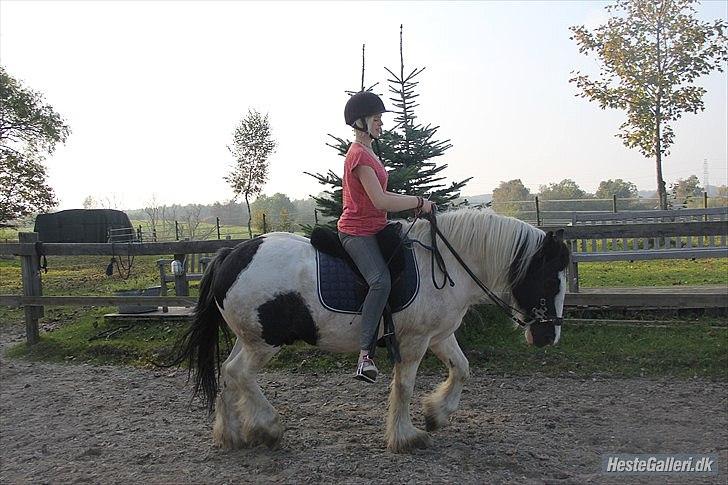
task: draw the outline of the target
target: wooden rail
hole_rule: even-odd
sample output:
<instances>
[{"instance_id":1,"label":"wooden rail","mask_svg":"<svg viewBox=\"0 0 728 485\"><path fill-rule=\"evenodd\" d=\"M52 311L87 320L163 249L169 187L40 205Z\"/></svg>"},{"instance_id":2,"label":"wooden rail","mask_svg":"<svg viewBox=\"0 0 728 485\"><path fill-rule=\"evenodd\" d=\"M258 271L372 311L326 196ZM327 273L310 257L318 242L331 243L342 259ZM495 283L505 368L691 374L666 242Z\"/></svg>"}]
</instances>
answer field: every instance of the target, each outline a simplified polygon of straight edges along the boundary
<instances>
[{"instance_id":1,"label":"wooden rail","mask_svg":"<svg viewBox=\"0 0 728 485\"><path fill-rule=\"evenodd\" d=\"M721 220L689 222L613 223L625 220L621 213L607 214L599 213L599 223L568 226L564 227L564 237L570 247L572 254L569 269L569 290L574 293L579 293L578 263L583 262L592 262L681 259L720 258L728 257L728 221ZM699 218L709 212L711 216L722 216L728 213L728 208L676 211L689 212L686 216Z\"/></svg>"},{"instance_id":2,"label":"wooden rail","mask_svg":"<svg viewBox=\"0 0 728 485\"><path fill-rule=\"evenodd\" d=\"M592 211L572 212L572 225L591 225L623 223L624 224L631 223L672 222L724 221L728 219L728 207L715 207L713 208L681 209L675 210L643 210L612 212L600 212Z\"/></svg>"},{"instance_id":3,"label":"wooden rail","mask_svg":"<svg viewBox=\"0 0 728 485\"><path fill-rule=\"evenodd\" d=\"M9 295L0 295L0 305L13 307L28 306L34 307L51 306L107 306L136 304L140 305L165 306L174 306L191 307L195 305L197 301L195 298L174 296L61 296L31 296Z\"/></svg>"},{"instance_id":4,"label":"wooden rail","mask_svg":"<svg viewBox=\"0 0 728 485\"><path fill-rule=\"evenodd\" d=\"M19 243L0 244L0 255L20 255L23 291L23 295L0 295L0 305L11 306L22 306L25 312L26 336L29 345L35 344L39 341L38 321L44 314L44 305L61 305L102 306L132 304L156 305L165 308L172 306L195 306L196 300L188 297L187 286L188 279L185 272L173 278L177 295L173 297L166 296L166 290L162 296L43 296L39 261L41 255L78 256L108 255L117 256L156 255L174 254L176 259L183 261L188 254L212 253L223 247L233 247L244 240L179 241L175 242L125 243L39 243L37 233L19 233Z\"/></svg>"},{"instance_id":5,"label":"wooden rail","mask_svg":"<svg viewBox=\"0 0 728 485\"><path fill-rule=\"evenodd\" d=\"M110 255L123 256L181 254L213 253L223 247L232 247L248 239L242 239L195 241L158 242L138 243L134 242L126 243L41 243L36 247L37 235L33 241L20 239L19 243L0 244L0 255L32 256L37 254L71 256ZM20 233L24 234L36 234L34 233Z\"/></svg>"},{"instance_id":6,"label":"wooden rail","mask_svg":"<svg viewBox=\"0 0 728 485\"><path fill-rule=\"evenodd\" d=\"M611 309L615 308L649 310L649 309L668 310L722 308L728 307L728 286L698 287L679 287L601 288L588 288L576 293L566 293L565 305L569 307L607 308Z\"/></svg>"},{"instance_id":7,"label":"wooden rail","mask_svg":"<svg viewBox=\"0 0 728 485\"><path fill-rule=\"evenodd\" d=\"M0 295L0 305L24 307L27 342L32 345L38 341L38 321L43 315L45 305L65 305L100 306L131 304L190 307L195 305L195 299L189 297L186 290L188 280L198 279L201 275L184 273L173 276L166 274L166 266L171 260L160 260L158 264L163 291L162 296L43 296L39 260L40 255L77 256L110 255L114 256L161 255L174 254L175 260L184 261L185 255L212 253L223 247L233 247L247 239L225 240L131 243L39 243L37 233L20 233L18 243L0 244L0 255L18 255L21 259L23 295ZM701 222L673 222L621 224L593 224L541 227L545 230L564 229L566 239L572 247L573 260L569 268L571 294L567 296L567 304L571 306L608 306L613 303L651 307L643 301L644 295L625 292L578 293L578 261L709 257L727 257L726 238L728 231L728 220ZM694 294L687 296L662 292L655 307L669 307L674 302L678 308L728 307L724 293ZM176 296L166 296L166 283L174 281ZM645 249L649 240L654 247ZM601 215L602 222L608 216Z\"/></svg>"}]
</instances>

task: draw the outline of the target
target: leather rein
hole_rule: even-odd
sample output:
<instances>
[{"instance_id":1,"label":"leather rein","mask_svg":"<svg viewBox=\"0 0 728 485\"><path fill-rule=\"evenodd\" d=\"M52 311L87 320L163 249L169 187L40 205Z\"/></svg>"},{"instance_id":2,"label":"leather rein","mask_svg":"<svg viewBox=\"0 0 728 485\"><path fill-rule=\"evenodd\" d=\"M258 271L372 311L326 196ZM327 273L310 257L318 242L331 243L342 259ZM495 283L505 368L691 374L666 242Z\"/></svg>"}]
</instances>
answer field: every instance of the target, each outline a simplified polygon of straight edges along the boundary
<instances>
[{"instance_id":1,"label":"leather rein","mask_svg":"<svg viewBox=\"0 0 728 485\"><path fill-rule=\"evenodd\" d=\"M564 317L549 317L545 299L541 298L539 307L532 308L533 319L526 313L510 305L484 284L468 266L437 226L437 218L434 210L424 217L430 222L431 247L418 241L414 241L430 251L431 253L432 279L435 289L442 289L447 282L451 287L455 285L447 270L444 260L437 244L438 236L457 261L476 284L513 322L523 328L527 328L534 324L548 324L561 325ZM443 274L442 284L438 285L435 276L435 264ZM416 221L417 215L412 224Z\"/></svg>"}]
</instances>

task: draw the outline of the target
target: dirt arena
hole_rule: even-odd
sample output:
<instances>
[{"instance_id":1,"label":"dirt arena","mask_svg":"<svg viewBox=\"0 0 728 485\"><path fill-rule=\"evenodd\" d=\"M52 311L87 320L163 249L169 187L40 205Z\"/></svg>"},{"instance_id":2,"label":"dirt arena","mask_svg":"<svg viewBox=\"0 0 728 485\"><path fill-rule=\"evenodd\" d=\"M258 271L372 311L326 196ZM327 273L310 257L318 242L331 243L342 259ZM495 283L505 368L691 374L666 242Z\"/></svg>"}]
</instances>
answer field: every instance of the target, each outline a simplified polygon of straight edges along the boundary
<instances>
[{"instance_id":1,"label":"dirt arena","mask_svg":"<svg viewBox=\"0 0 728 485\"><path fill-rule=\"evenodd\" d=\"M386 452L383 437L388 375L372 387L351 379L346 373L326 375L270 372L261 375L261 385L274 406L279 410L285 430L281 448L275 451L261 448L225 452L211 447L211 422L197 402L189 407L190 392L184 371L154 371L120 367L32 363L2 358L0 362L0 483L307 483L637 483L725 483L728 459L728 383L699 380L572 378L518 378L492 375L475 368L449 426L433 434L433 447L401 455ZM627 476L612 477L600 474L601 457L606 452L637 453L718 453L719 476L680 475L643 477ZM425 374L418 379L413 409L416 426L424 427L420 401L443 377ZM0 352L10 343L24 340L21 328L6 328L0 332Z\"/></svg>"}]
</instances>

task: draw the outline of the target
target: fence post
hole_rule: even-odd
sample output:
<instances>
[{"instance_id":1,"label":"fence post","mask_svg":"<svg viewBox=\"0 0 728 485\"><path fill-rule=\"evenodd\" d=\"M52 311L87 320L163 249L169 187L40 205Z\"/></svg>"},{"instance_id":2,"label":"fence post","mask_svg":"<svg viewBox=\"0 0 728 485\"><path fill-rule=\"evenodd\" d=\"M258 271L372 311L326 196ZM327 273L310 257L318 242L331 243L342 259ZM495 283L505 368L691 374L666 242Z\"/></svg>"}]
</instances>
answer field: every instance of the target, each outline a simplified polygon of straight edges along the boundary
<instances>
[{"instance_id":1,"label":"fence post","mask_svg":"<svg viewBox=\"0 0 728 485\"><path fill-rule=\"evenodd\" d=\"M34 251L32 255L25 255L21 256L21 265L23 292L23 296L42 296L42 288L38 254ZM29 345L36 344L39 340L38 319L44 315L44 310L42 306L32 306L24 305L26 329L26 338ZM19 242L33 244L38 242L38 233L25 233L21 232L19 235Z\"/></svg>"},{"instance_id":2,"label":"fence post","mask_svg":"<svg viewBox=\"0 0 728 485\"><path fill-rule=\"evenodd\" d=\"M264 212L262 215L263 225L263 234L266 234L267 232L266 220L266 216Z\"/></svg>"},{"instance_id":3,"label":"fence post","mask_svg":"<svg viewBox=\"0 0 728 485\"><path fill-rule=\"evenodd\" d=\"M143 242L142 237L142 227L140 224L138 227L137 238L139 242Z\"/></svg>"},{"instance_id":4,"label":"fence post","mask_svg":"<svg viewBox=\"0 0 728 485\"><path fill-rule=\"evenodd\" d=\"M708 195L707 190L703 192L703 208L706 209L708 208ZM704 220L706 223L709 219L707 214L705 214L704 216Z\"/></svg>"},{"instance_id":5,"label":"fence post","mask_svg":"<svg viewBox=\"0 0 728 485\"><path fill-rule=\"evenodd\" d=\"M219 217L216 217L216 223L217 235L217 239L219 240L221 239L220 232L220 221Z\"/></svg>"},{"instance_id":6,"label":"fence post","mask_svg":"<svg viewBox=\"0 0 728 485\"><path fill-rule=\"evenodd\" d=\"M176 235L175 240L179 241L179 230L178 221L175 220L175 233Z\"/></svg>"},{"instance_id":7,"label":"fence post","mask_svg":"<svg viewBox=\"0 0 728 485\"><path fill-rule=\"evenodd\" d=\"M535 204L537 224L535 225L540 226L541 224L540 211L539 204L539 200L538 196L535 196Z\"/></svg>"},{"instance_id":8,"label":"fence post","mask_svg":"<svg viewBox=\"0 0 728 485\"><path fill-rule=\"evenodd\" d=\"M613 194L613 198L612 203L613 213L617 213L617 195L615 194Z\"/></svg>"},{"instance_id":9,"label":"fence post","mask_svg":"<svg viewBox=\"0 0 728 485\"><path fill-rule=\"evenodd\" d=\"M176 270L173 270L174 278L175 292L176 296L189 296L189 287L186 275L186 254L174 254L173 268L176 267ZM174 264L175 262L180 263L177 265Z\"/></svg>"}]
</instances>

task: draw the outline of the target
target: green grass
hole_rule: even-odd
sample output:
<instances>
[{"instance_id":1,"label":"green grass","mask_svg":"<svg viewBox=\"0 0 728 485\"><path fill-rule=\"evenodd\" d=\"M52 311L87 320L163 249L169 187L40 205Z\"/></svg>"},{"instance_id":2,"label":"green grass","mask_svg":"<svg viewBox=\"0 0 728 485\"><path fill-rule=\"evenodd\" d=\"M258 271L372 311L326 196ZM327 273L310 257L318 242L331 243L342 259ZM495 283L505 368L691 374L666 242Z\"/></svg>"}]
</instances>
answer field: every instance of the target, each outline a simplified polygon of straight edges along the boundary
<instances>
[{"instance_id":1,"label":"green grass","mask_svg":"<svg viewBox=\"0 0 728 485\"><path fill-rule=\"evenodd\" d=\"M128 364L148 367L150 359L156 359L160 351L170 348L180 329L181 325L140 322L133 322L129 325L125 324L109 324L104 321L103 315L114 310L113 308L77 308L75 318L72 324L65 324L50 332L42 332L40 342L30 347L24 343L12 347L8 352L8 356L55 362L69 362L103 364ZM66 309L61 313L56 308L47 312L47 321L52 322L69 316Z\"/></svg>"},{"instance_id":2,"label":"green grass","mask_svg":"<svg viewBox=\"0 0 728 485\"><path fill-rule=\"evenodd\" d=\"M489 373L523 375L538 374L549 375L670 376L685 378L696 376L714 379L728 379L728 329L724 318L704 316L686 326L684 318L674 320L674 325L666 327L571 325L565 326L561 345L551 348L537 349L526 345L522 333L514 328L496 308L481 307L466 318L466 324L458 331L458 338L472 365ZM169 349L183 325L138 322L128 329L105 322L102 316L115 308L48 307L42 321L41 343L30 349L23 343L10 349L9 356L39 360L142 365ZM728 258L719 260L640 262L636 263L582 264L580 270L583 287L623 286L727 284L728 278ZM131 277L125 281L116 273L110 277L104 274L110 257L48 257L49 272L42 275L44 295L110 295L115 291L159 285L155 261L163 256L136 257ZM355 355L330 354L303 344L284 348L273 360L270 367L295 371L324 371L349 372L355 360ZM17 259L0 259L0 294L21 294L20 265ZM22 310L0 307L0 324L23 324ZM421 367L428 372L442 372L442 366L433 356L427 356ZM385 349L379 349L379 360L388 371ZM196 295L197 283L192 283L191 292Z\"/></svg>"},{"instance_id":3,"label":"green grass","mask_svg":"<svg viewBox=\"0 0 728 485\"><path fill-rule=\"evenodd\" d=\"M622 261L604 263L579 263L579 281L581 287L618 287L651 286L702 285L728 285L728 257L719 259L679 260L639 261L632 262Z\"/></svg>"},{"instance_id":4,"label":"green grass","mask_svg":"<svg viewBox=\"0 0 728 485\"><path fill-rule=\"evenodd\" d=\"M583 324L565 325L559 346L538 349L527 345L522 332L512 326L498 310L492 307L478 307L479 318L471 312L456 335L472 367L489 374L567 376L585 377L590 376L629 377L639 376L688 378L697 377L722 380L728 379L728 327L714 328L714 324L726 325L724 321L708 318L700 319L698 323L653 327ZM336 371L342 368L348 373L355 363L356 355L341 355L329 354L303 344L283 348L270 365L274 368L305 371ZM429 351L419 368L426 372L444 372L444 366ZM392 369L386 359L386 349L379 349L378 365L387 373Z\"/></svg>"},{"instance_id":5,"label":"green grass","mask_svg":"<svg viewBox=\"0 0 728 485\"><path fill-rule=\"evenodd\" d=\"M699 323L661 327L574 325L566 325L559 346L539 349L526 345L522 332L513 328L494 307L478 307L479 316L471 313L458 333L458 338L473 367L491 374L564 376L659 377L728 379L728 327L711 327L718 322L703 318ZM107 324L102 315L110 309L76 309L75 323L62 325L53 331L42 333L40 343L30 348L24 344L15 345L7 354L11 357L60 362L149 366L150 359L157 361L168 352L182 328L182 324L137 322L127 329L125 324ZM283 348L270 364L269 368L296 372L349 372L356 361L356 354L331 354L302 343ZM429 353L420 367L426 372L443 372L443 365ZM384 372L391 372L384 349L378 349L378 359ZM56 310L50 310L46 320L53 324L62 315Z\"/></svg>"},{"instance_id":6,"label":"green grass","mask_svg":"<svg viewBox=\"0 0 728 485\"><path fill-rule=\"evenodd\" d=\"M123 269L121 276L115 267L113 276L107 276L105 271L112 258L108 256L98 256L68 257L52 256L48 257L48 272L41 273L44 296L95 296L112 295L117 291L146 288L159 285L159 273L155 262L159 259L171 259L171 256L138 256L133 259L131 275L127 278ZM22 294L20 258L8 259L0 259L0 294ZM23 310L0 306L0 325L7 321L16 320ZM198 282L190 282L190 295L197 295ZM122 261L124 265L128 265L129 261L124 257ZM169 284L170 291L173 291L173 285Z\"/></svg>"}]
</instances>

